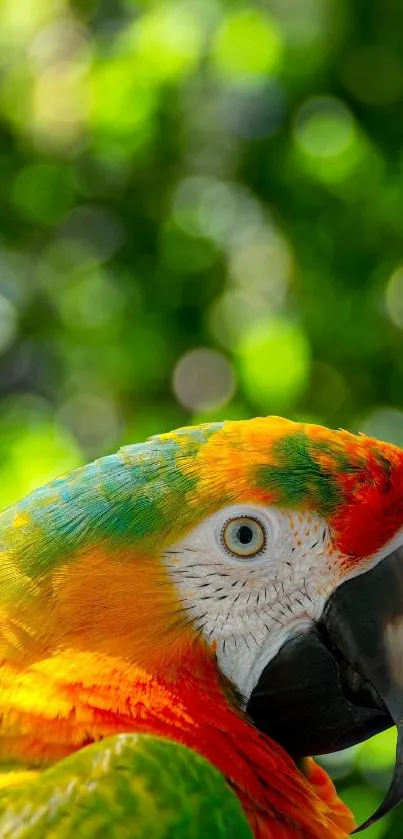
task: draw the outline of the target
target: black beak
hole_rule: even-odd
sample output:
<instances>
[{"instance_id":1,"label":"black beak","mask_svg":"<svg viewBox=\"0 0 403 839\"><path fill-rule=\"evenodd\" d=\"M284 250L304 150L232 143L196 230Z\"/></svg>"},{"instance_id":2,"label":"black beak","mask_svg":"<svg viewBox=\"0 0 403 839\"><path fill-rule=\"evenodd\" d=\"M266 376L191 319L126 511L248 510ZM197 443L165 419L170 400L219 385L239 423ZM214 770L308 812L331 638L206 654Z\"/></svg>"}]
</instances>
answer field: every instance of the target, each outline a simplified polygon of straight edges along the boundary
<instances>
[{"instance_id":1,"label":"black beak","mask_svg":"<svg viewBox=\"0 0 403 839\"><path fill-rule=\"evenodd\" d=\"M374 568L340 585L330 598L318 623L305 633L287 641L272 661L265 667L248 703L247 711L258 728L280 743L294 758L337 751L360 742L395 724L398 730L398 737L394 775L386 798L375 814L357 830L365 829L390 811L403 800L403 548L398 548Z\"/></svg>"}]
</instances>

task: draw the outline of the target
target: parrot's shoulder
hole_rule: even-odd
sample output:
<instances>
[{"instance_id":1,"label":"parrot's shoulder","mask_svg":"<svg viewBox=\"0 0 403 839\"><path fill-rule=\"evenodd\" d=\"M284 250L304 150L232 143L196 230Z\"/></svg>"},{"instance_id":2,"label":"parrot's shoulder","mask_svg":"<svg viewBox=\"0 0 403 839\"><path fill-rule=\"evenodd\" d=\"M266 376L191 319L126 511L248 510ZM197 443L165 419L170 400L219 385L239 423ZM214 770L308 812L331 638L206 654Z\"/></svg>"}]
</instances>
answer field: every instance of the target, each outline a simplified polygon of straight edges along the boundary
<instances>
[{"instance_id":1,"label":"parrot's shoulder","mask_svg":"<svg viewBox=\"0 0 403 839\"><path fill-rule=\"evenodd\" d=\"M160 737L138 734L119 734L89 746L69 756L36 776L23 778L21 784L0 788L0 836L4 839L42 839L57 835L58 839L105 837L109 839L181 839L190 836L199 839L207 836L211 839L251 839L252 835L240 803L220 772L204 758L188 747Z\"/></svg>"}]
</instances>

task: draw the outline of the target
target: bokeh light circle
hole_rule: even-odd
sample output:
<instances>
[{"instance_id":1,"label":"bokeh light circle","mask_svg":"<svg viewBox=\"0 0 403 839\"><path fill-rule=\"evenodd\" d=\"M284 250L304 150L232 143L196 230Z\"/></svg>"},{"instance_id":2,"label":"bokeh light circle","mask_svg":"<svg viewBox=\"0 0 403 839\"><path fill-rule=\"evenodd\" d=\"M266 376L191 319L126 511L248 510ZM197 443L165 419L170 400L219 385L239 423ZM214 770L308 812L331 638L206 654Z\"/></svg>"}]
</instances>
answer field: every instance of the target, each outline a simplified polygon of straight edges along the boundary
<instances>
[{"instance_id":1,"label":"bokeh light circle","mask_svg":"<svg viewBox=\"0 0 403 839\"><path fill-rule=\"evenodd\" d=\"M172 385L174 393L178 401L182 406L191 411L204 411L217 409L227 403L235 392L235 376L231 365L224 355L214 350L207 348L197 348L186 353L180 358L175 367L173 375Z\"/></svg>"},{"instance_id":2,"label":"bokeh light circle","mask_svg":"<svg viewBox=\"0 0 403 839\"><path fill-rule=\"evenodd\" d=\"M395 269L388 281L385 292L385 301L387 313L390 319L398 328L403 329L403 264Z\"/></svg>"}]
</instances>

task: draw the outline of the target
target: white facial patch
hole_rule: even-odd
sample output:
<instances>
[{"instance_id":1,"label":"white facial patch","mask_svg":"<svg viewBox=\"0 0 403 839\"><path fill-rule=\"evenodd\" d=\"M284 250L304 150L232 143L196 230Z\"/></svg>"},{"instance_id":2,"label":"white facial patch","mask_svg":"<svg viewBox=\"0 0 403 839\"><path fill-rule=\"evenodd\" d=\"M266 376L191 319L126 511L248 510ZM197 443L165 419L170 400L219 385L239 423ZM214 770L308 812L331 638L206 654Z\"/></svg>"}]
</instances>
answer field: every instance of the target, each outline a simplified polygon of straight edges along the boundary
<instances>
[{"instance_id":1,"label":"white facial patch","mask_svg":"<svg viewBox=\"0 0 403 839\"><path fill-rule=\"evenodd\" d=\"M206 518L182 539L165 552L164 560L186 609L193 619L194 625L208 641L216 643L218 663L222 671L236 686L243 696L246 703L265 666L277 653L288 637L307 629L320 617L329 596L342 579L342 566L340 555L333 549L329 528L324 519L316 515L257 505L242 504L229 506Z\"/></svg>"}]
</instances>

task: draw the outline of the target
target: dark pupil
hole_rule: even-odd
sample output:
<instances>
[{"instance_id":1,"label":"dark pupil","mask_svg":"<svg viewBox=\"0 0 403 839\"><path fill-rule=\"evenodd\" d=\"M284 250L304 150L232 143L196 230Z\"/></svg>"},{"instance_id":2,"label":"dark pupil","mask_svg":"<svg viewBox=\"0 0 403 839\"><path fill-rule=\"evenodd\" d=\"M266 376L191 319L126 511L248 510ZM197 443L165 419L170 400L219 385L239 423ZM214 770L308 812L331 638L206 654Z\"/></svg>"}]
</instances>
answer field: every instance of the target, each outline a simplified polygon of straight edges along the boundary
<instances>
[{"instance_id":1,"label":"dark pupil","mask_svg":"<svg viewBox=\"0 0 403 839\"><path fill-rule=\"evenodd\" d=\"M241 544L249 544L253 537L253 533L250 527L246 525L241 525L238 530L238 537Z\"/></svg>"}]
</instances>

